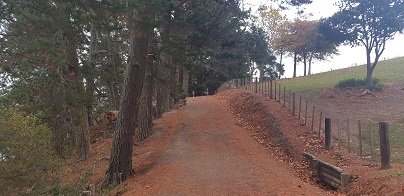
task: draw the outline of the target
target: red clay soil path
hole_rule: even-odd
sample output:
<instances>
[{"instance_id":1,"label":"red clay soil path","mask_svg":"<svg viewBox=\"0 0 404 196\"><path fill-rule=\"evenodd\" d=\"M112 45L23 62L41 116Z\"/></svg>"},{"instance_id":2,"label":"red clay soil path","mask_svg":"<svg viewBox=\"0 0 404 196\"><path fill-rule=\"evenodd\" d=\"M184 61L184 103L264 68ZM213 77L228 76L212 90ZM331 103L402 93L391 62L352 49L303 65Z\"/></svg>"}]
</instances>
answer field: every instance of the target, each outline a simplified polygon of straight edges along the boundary
<instances>
[{"instance_id":1,"label":"red clay soil path","mask_svg":"<svg viewBox=\"0 0 404 196\"><path fill-rule=\"evenodd\" d=\"M213 96L187 98L187 105L164 115L162 120L156 122L158 127L160 123L168 119L181 119L170 123L177 131L171 133L173 137L162 152L153 167L145 173L136 177L136 182L132 183L125 188L124 195L324 195L328 194L318 187L302 181L297 177L289 166L273 157L266 149L251 137L249 132L238 125L236 120L226 107Z\"/></svg>"}]
</instances>

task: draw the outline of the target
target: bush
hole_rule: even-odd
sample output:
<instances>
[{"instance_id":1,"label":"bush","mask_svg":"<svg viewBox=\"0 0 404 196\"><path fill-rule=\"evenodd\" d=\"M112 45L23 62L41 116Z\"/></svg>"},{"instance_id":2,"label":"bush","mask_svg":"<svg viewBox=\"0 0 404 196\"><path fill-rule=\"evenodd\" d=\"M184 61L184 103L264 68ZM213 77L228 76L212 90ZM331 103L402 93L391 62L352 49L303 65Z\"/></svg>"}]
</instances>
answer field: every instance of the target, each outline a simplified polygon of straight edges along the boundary
<instances>
[{"instance_id":1,"label":"bush","mask_svg":"<svg viewBox=\"0 0 404 196\"><path fill-rule=\"evenodd\" d=\"M50 129L44 124L40 123L36 117L32 116L25 116L9 109L0 108L0 181L0 195L20 195L34 191L52 183L56 176L53 174L57 171L59 164L51 144L52 134Z\"/></svg>"},{"instance_id":2,"label":"bush","mask_svg":"<svg viewBox=\"0 0 404 196\"><path fill-rule=\"evenodd\" d=\"M350 78L342 80L336 84L336 88L342 89L343 88L351 87L366 86L366 78L362 79ZM376 89L377 90L382 90L383 88L383 86L378 78L373 78L373 84L370 88L370 90Z\"/></svg>"}]
</instances>

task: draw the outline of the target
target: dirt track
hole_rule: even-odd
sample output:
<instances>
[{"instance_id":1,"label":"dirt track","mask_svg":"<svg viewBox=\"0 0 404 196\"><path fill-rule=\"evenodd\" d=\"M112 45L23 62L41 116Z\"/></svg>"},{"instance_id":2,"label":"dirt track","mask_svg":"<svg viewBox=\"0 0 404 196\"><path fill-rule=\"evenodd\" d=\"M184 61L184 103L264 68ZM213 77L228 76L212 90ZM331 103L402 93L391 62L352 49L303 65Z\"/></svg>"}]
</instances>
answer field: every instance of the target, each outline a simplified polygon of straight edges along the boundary
<instances>
[{"instance_id":1,"label":"dirt track","mask_svg":"<svg viewBox=\"0 0 404 196\"><path fill-rule=\"evenodd\" d=\"M169 120L171 128L177 129L170 138L165 149L161 152L154 166L142 176L138 176L136 182L130 184L124 195L246 195L325 195L326 193L318 187L302 181L296 176L288 165L271 156L268 150L254 140L248 131L239 126L232 114L215 97L207 96L206 97L188 98L187 105L164 115L161 121L156 122L158 127L160 122L166 125ZM164 137L156 133L153 140ZM155 152L145 153L144 157Z\"/></svg>"}]
</instances>

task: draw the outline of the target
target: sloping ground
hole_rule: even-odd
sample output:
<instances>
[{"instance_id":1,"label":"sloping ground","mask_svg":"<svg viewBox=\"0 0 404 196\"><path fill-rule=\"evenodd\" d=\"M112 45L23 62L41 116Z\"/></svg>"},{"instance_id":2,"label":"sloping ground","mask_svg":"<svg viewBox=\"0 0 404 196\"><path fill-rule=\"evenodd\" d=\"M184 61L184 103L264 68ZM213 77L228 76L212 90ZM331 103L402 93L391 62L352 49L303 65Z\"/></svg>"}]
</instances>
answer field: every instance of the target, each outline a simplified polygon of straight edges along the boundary
<instances>
[{"instance_id":1,"label":"sloping ground","mask_svg":"<svg viewBox=\"0 0 404 196\"><path fill-rule=\"evenodd\" d=\"M336 143L333 150L327 152L323 148L323 138L312 132L308 126L301 125L296 118L280 104L262 95L242 90L229 90L213 96L189 98L186 106L165 114L162 118L154 121L154 132L152 136L134 147L133 166L136 175L106 194L113 195L123 194L130 195L286 195L314 195L339 194L335 191L326 191L327 187L319 184L307 169L307 165L301 156L301 152L310 152L321 159L340 167L358 177L351 185L348 194L353 195L404 195L404 168L400 165L395 165L389 170L379 170L380 165L362 160L352 154L348 154L346 150L338 150ZM66 183L88 179L88 184L96 184L100 181L106 170L111 144L111 138L107 138L92 144L92 155L87 161L80 163L69 162L65 168L65 179ZM232 112L233 116L228 114L228 109Z\"/></svg>"},{"instance_id":2,"label":"sloping ground","mask_svg":"<svg viewBox=\"0 0 404 196\"><path fill-rule=\"evenodd\" d=\"M361 159L353 154L348 153L346 149L342 148L338 151L338 143L333 144L333 149L329 151L323 150L324 141L323 137L318 137L316 132L311 132L309 126L304 126L297 118L292 116L290 111L281 104L273 100L269 100L266 96L242 90L229 90L215 95L225 101L226 105L230 108L234 115L237 116L245 127L251 130L254 138L265 146L267 146L283 160L289 163L291 166L301 178L313 180L311 177L307 177L305 170L301 170L305 165L301 161L301 153L305 152L309 152L313 154L317 157L334 165L338 166L356 176L350 186L347 195L404 195L404 167L399 164L393 164L392 168L388 170L380 170L380 165L375 162L371 162ZM279 130L274 130L271 121L275 122L276 126ZM276 120L270 120L272 117Z\"/></svg>"}]
</instances>

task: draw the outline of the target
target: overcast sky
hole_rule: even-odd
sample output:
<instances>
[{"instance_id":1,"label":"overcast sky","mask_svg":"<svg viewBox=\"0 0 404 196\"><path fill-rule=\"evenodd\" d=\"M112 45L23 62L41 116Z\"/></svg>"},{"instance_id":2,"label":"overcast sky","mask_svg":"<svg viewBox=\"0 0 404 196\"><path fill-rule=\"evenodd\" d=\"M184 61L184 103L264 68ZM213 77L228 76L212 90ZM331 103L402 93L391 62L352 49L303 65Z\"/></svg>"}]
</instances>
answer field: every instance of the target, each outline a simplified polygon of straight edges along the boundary
<instances>
[{"instance_id":1,"label":"overcast sky","mask_svg":"<svg viewBox=\"0 0 404 196\"><path fill-rule=\"evenodd\" d=\"M312 66L312 73L318 73L337 69L351 66L355 64L360 65L366 63L366 57L365 50L364 46L359 46L352 48L349 46L339 46L340 55L331 58L326 61L318 62L314 62ZM329 17L339 9L334 5L336 1L334 0L313 0L313 4L306 6L305 12L306 14L311 13L312 15L309 19L313 20L318 19L322 17ZM384 52L381 57L381 60L395 57L404 56L404 35L399 34L396 35L394 40L391 40L386 43L386 48ZM259 5L264 4L268 5L272 2L269 0L244 0L244 8L247 9L251 8L254 11ZM285 62L285 77L292 77L293 73L293 58L289 58ZM291 19L296 18L296 11L284 11L280 14L285 14ZM299 76L303 75L303 65L299 64L297 70L297 75Z\"/></svg>"}]
</instances>

